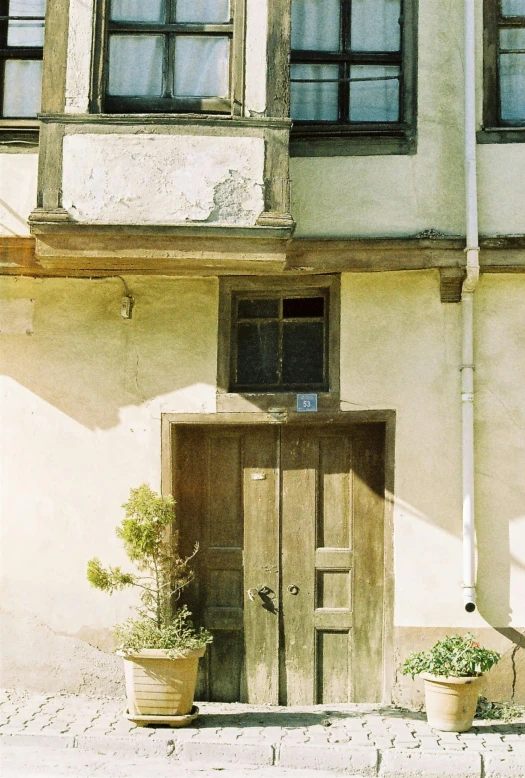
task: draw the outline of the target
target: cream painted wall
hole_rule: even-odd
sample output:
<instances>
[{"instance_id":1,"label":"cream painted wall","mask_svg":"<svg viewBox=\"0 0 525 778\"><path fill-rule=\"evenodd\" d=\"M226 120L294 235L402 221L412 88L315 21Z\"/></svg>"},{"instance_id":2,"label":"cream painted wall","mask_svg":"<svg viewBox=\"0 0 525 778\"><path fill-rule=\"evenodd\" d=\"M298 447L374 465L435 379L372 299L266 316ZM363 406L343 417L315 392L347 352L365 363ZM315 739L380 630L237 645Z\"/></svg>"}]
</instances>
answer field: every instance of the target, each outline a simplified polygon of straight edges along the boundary
<instances>
[{"instance_id":1,"label":"cream painted wall","mask_svg":"<svg viewBox=\"0 0 525 778\"><path fill-rule=\"evenodd\" d=\"M26 220L36 204L38 153L0 153L0 237L8 237L27 236L30 231Z\"/></svg>"},{"instance_id":2,"label":"cream painted wall","mask_svg":"<svg viewBox=\"0 0 525 778\"><path fill-rule=\"evenodd\" d=\"M525 378L525 327L522 314L525 297L525 280L518 276L483 276L476 298L476 515L479 549L479 612L467 615L462 605L461 509L460 304L440 304L438 271L344 275L342 280L341 349L341 393L343 409L387 408L396 410L394 541L395 559L395 626L400 627L445 627L522 626L525 622L525 560L519 549L525 547L525 406L522 388Z\"/></svg>"},{"instance_id":3,"label":"cream painted wall","mask_svg":"<svg viewBox=\"0 0 525 778\"><path fill-rule=\"evenodd\" d=\"M113 530L122 518L121 506L132 487L145 481L160 489L160 412L211 412L215 411L217 300L217 281L131 278L126 282L136 302L130 322L120 317L120 303L124 290L122 281L3 279L0 302L34 300L32 334L1 335L1 429L0 546L1 598L5 619L0 640L0 656L6 676L0 682L4 685L38 685L35 671L45 664L47 686L53 687L52 671L57 655L68 668L70 688L75 689L88 667L86 652L98 661L100 678L89 683L103 693L105 682L115 683L111 657L90 647L109 648L109 627L129 614L130 597L123 594L110 598L89 587L85 578L86 561L96 554L113 565L127 562Z\"/></svg>"}]
</instances>

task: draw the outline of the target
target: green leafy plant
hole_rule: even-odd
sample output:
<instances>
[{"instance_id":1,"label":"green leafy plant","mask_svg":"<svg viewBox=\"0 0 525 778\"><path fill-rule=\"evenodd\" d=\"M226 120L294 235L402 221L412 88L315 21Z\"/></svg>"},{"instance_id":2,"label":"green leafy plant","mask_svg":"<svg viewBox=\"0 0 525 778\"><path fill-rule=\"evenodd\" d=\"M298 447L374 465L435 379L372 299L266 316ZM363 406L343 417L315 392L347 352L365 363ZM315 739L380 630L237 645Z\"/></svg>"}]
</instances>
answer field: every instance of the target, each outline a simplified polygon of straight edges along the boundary
<instances>
[{"instance_id":1,"label":"green leafy plant","mask_svg":"<svg viewBox=\"0 0 525 778\"><path fill-rule=\"evenodd\" d=\"M443 641L439 641L429 650L410 654L405 661L402 672L406 675L411 675L413 679L417 674L426 673L438 676L467 677L478 676L491 669L500 659L501 655L495 651L481 647L472 634L468 633L463 636L459 635L447 636Z\"/></svg>"},{"instance_id":2,"label":"green leafy plant","mask_svg":"<svg viewBox=\"0 0 525 778\"><path fill-rule=\"evenodd\" d=\"M489 720L499 720L508 723L516 719L522 719L525 715L525 706L519 705L512 702L492 702L481 695L478 700L475 717L478 719Z\"/></svg>"},{"instance_id":3,"label":"green leafy plant","mask_svg":"<svg viewBox=\"0 0 525 778\"><path fill-rule=\"evenodd\" d=\"M178 533L175 527L175 504L172 497L162 497L144 484L131 490L129 500L122 506L125 510L125 517L116 531L117 536L121 539L129 559L133 562L140 574L123 572L120 567L104 567L98 558L91 559L87 566L87 578L91 585L110 594L128 587L140 589L141 606L137 607L138 617L129 619L114 629L121 650L130 653L147 648L165 648L170 656L175 656L180 652L201 647L211 642L212 637L206 630L193 628L191 615L186 606L177 607L176 603L182 591L194 577L190 564L198 549L196 545L190 557L182 558L178 550Z\"/></svg>"}]
</instances>

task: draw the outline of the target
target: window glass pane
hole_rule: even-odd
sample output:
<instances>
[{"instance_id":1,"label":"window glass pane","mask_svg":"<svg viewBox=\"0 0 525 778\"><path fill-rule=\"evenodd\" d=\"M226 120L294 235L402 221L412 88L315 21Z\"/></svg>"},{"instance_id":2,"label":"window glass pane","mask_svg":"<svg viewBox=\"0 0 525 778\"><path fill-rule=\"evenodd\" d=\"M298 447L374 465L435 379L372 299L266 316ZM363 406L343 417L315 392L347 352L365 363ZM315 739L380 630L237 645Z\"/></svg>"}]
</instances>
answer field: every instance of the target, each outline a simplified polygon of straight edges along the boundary
<instances>
[{"instance_id":1,"label":"window glass pane","mask_svg":"<svg viewBox=\"0 0 525 778\"><path fill-rule=\"evenodd\" d=\"M229 0L176 0L176 13L175 18L178 23L222 23L230 21L230 15Z\"/></svg>"},{"instance_id":2,"label":"window glass pane","mask_svg":"<svg viewBox=\"0 0 525 778\"><path fill-rule=\"evenodd\" d=\"M44 21L26 20L10 20L8 24L8 31L7 46L33 47L42 47L44 42Z\"/></svg>"},{"instance_id":3,"label":"window glass pane","mask_svg":"<svg viewBox=\"0 0 525 778\"><path fill-rule=\"evenodd\" d=\"M283 358L282 379L284 384L318 384L323 383L323 358L324 354L323 339L324 326L322 322L307 322L303 323L289 322L283 322Z\"/></svg>"},{"instance_id":4,"label":"window glass pane","mask_svg":"<svg viewBox=\"0 0 525 778\"><path fill-rule=\"evenodd\" d=\"M42 60L16 60L5 61L4 79L3 116L8 117L34 117L40 110L41 92Z\"/></svg>"},{"instance_id":5,"label":"window glass pane","mask_svg":"<svg viewBox=\"0 0 525 778\"><path fill-rule=\"evenodd\" d=\"M126 35L114 35L110 37L109 58L109 76L108 91L109 95L134 96L160 96L162 92L162 65L164 37L159 35L155 36L139 35L134 36Z\"/></svg>"},{"instance_id":6,"label":"window glass pane","mask_svg":"<svg viewBox=\"0 0 525 778\"><path fill-rule=\"evenodd\" d=\"M351 51L400 51L400 27L399 23L400 11L400 0L352 0L351 10Z\"/></svg>"},{"instance_id":7,"label":"window glass pane","mask_svg":"<svg viewBox=\"0 0 525 778\"><path fill-rule=\"evenodd\" d=\"M500 83L501 105L501 117L503 121L525 121L525 54L519 54L500 54Z\"/></svg>"},{"instance_id":8,"label":"window glass pane","mask_svg":"<svg viewBox=\"0 0 525 778\"><path fill-rule=\"evenodd\" d=\"M11 0L9 4L9 16L15 16L44 17L46 8L46 0Z\"/></svg>"},{"instance_id":9,"label":"window glass pane","mask_svg":"<svg viewBox=\"0 0 525 778\"><path fill-rule=\"evenodd\" d=\"M111 20L116 21L158 22L164 22L164 15L163 0L111 0Z\"/></svg>"},{"instance_id":10,"label":"window glass pane","mask_svg":"<svg viewBox=\"0 0 525 778\"><path fill-rule=\"evenodd\" d=\"M237 384L246 386L253 385L273 385L277 383L278 377L278 322L269 322L267 323L239 323L237 330L238 335L237 350Z\"/></svg>"},{"instance_id":11,"label":"window glass pane","mask_svg":"<svg viewBox=\"0 0 525 778\"><path fill-rule=\"evenodd\" d=\"M323 121L338 121L338 85L339 65L321 65L293 64L291 68L291 118L298 120ZM307 79L306 83L297 82L297 79Z\"/></svg>"},{"instance_id":12,"label":"window glass pane","mask_svg":"<svg viewBox=\"0 0 525 778\"><path fill-rule=\"evenodd\" d=\"M525 49L525 28L516 28L512 29L500 29L500 49L504 50Z\"/></svg>"},{"instance_id":13,"label":"window glass pane","mask_svg":"<svg viewBox=\"0 0 525 778\"><path fill-rule=\"evenodd\" d=\"M207 97L227 97L229 93L229 39L225 37L197 36L177 36L175 44L175 76L174 91L176 96Z\"/></svg>"},{"instance_id":14,"label":"window glass pane","mask_svg":"<svg viewBox=\"0 0 525 778\"><path fill-rule=\"evenodd\" d=\"M313 50L336 51L340 50L340 0L292 0L292 15L291 48L298 50Z\"/></svg>"},{"instance_id":15,"label":"window glass pane","mask_svg":"<svg viewBox=\"0 0 525 778\"><path fill-rule=\"evenodd\" d=\"M508 16L525 16L525 0L502 0L502 11L503 15Z\"/></svg>"},{"instance_id":16,"label":"window glass pane","mask_svg":"<svg viewBox=\"0 0 525 778\"><path fill-rule=\"evenodd\" d=\"M267 318L278 317L279 313L279 300L275 299L246 299L244 300L239 300L237 310L239 318Z\"/></svg>"},{"instance_id":17,"label":"window glass pane","mask_svg":"<svg viewBox=\"0 0 525 778\"><path fill-rule=\"evenodd\" d=\"M324 297L317 297L315 298L289 298L283 300L283 318L296 318L319 317L323 317L324 313Z\"/></svg>"},{"instance_id":18,"label":"window glass pane","mask_svg":"<svg viewBox=\"0 0 525 778\"><path fill-rule=\"evenodd\" d=\"M349 117L351 121L362 122L395 122L399 120L399 66L374 66L364 65L351 67L350 78L359 80L350 83L350 108Z\"/></svg>"}]
</instances>

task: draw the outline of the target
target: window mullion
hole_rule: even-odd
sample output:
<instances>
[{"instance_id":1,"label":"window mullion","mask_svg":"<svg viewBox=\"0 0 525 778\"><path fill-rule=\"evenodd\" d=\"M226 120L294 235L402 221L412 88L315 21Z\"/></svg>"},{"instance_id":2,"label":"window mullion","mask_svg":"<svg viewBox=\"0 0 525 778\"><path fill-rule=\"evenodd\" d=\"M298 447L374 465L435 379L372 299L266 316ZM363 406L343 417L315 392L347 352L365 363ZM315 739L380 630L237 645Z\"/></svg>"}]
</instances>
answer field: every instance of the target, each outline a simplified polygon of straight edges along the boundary
<instances>
[{"instance_id":1,"label":"window mullion","mask_svg":"<svg viewBox=\"0 0 525 778\"><path fill-rule=\"evenodd\" d=\"M279 309L278 332L278 361L277 382L278 386L282 386L283 362L283 299L282 295L279 299Z\"/></svg>"},{"instance_id":2,"label":"window mullion","mask_svg":"<svg viewBox=\"0 0 525 778\"><path fill-rule=\"evenodd\" d=\"M339 88L339 121L345 123L349 121L350 111L350 63L347 59L340 67L340 78L342 78ZM341 50L346 54L350 54L351 50L351 4L352 0L342 0L341 5Z\"/></svg>"}]
</instances>

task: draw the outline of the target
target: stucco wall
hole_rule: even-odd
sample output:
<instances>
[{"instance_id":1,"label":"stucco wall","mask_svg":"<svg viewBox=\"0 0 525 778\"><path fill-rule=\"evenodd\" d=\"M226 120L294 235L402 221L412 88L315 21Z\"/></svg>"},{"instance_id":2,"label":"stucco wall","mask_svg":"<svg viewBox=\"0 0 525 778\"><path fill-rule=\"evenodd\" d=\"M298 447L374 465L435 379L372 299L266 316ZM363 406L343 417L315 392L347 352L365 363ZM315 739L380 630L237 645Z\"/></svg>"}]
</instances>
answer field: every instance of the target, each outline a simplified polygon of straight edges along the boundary
<instances>
[{"instance_id":1,"label":"stucco wall","mask_svg":"<svg viewBox=\"0 0 525 778\"><path fill-rule=\"evenodd\" d=\"M114 531L130 488L146 480L158 489L160 481L160 411L215 413L217 281L130 277L126 282L136 302L131 321L120 318L120 300L125 290L121 280L3 279L0 296L11 313L19 300L19 318L1 338L1 555L3 626L0 648L5 683L35 688L119 692L120 673L110 653L110 626L126 616L132 599L125 594L109 598L87 586L85 563L93 554L115 564L126 562ZM396 410L394 522L395 598L394 643L396 667L408 652L456 629L471 629L507 655L492 683L492 696L510 697L514 678L515 696L525 700L525 687L512 672L525 666L522 649L514 649L525 624L525 442L525 405L520 387L525 376L523 305L525 282L520 276L483 276L476 297L476 472L479 561L479 613L465 613L461 594L460 305L440 303L438 271L408 273L346 274L342 280L341 394L343 411L372 408ZM399 702L418 702L417 686L398 676L394 692Z\"/></svg>"},{"instance_id":2,"label":"stucco wall","mask_svg":"<svg viewBox=\"0 0 525 778\"><path fill-rule=\"evenodd\" d=\"M38 153L0 153L0 237L12 237L25 236L29 234L27 219L36 204Z\"/></svg>"},{"instance_id":3,"label":"stucco wall","mask_svg":"<svg viewBox=\"0 0 525 778\"><path fill-rule=\"evenodd\" d=\"M343 409L390 408L396 411L394 523L395 626L394 645L398 669L408 651L427 647L454 629L473 629L483 641L505 654L501 667L492 673L488 690L493 698L525 698L525 684L516 680L525 667L523 630L525 623L525 562L521 549L525 548L525 404L521 387L525 378L525 328L522 313L525 296L525 278L511 275L483 275L475 299L475 377L476 519L479 556L478 575L478 611L470 615L463 608L462 592L461 437L460 394L460 305L440 303L438 271L412 273L346 274L342 282L342 322L341 392ZM411 704L421 699L412 681L397 676L395 690L397 701Z\"/></svg>"},{"instance_id":4,"label":"stucco wall","mask_svg":"<svg viewBox=\"0 0 525 778\"><path fill-rule=\"evenodd\" d=\"M357 156L318 158L295 158L291 160L293 215L297 222L299 236L345 237L350 236L408 236L430 228L449 234L465 234L463 155L463 4L447 0L436 4L433 0L420 0L418 34L418 113L417 154L410 156ZM522 206L525 198L525 146L521 144L478 145L480 232L487 235L510 233L521 234L525 231L525 212ZM482 128L482 3L477 3L477 92L478 128Z\"/></svg>"},{"instance_id":5,"label":"stucco wall","mask_svg":"<svg viewBox=\"0 0 525 778\"><path fill-rule=\"evenodd\" d=\"M160 411L203 412L215 410L217 295L216 280L126 279L136 304L130 322L120 317L120 300L125 291L121 279L95 281L4 279L0 286L2 299L19 300L26 317L32 315L32 334L27 335L27 320L20 323L19 333L1 335L0 561L3 620L0 641L1 685L111 693L118 691L121 671L115 669L115 657L97 649L110 649L109 627L129 614L130 597L124 594L110 598L90 588L85 577L86 560L96 555L112 565L127 562L113 529L122 519L121 507L131 488L147 480L155 489L160 487ZM29 312L26 300L35 300Z\"/></svg>"}]
</instances>

